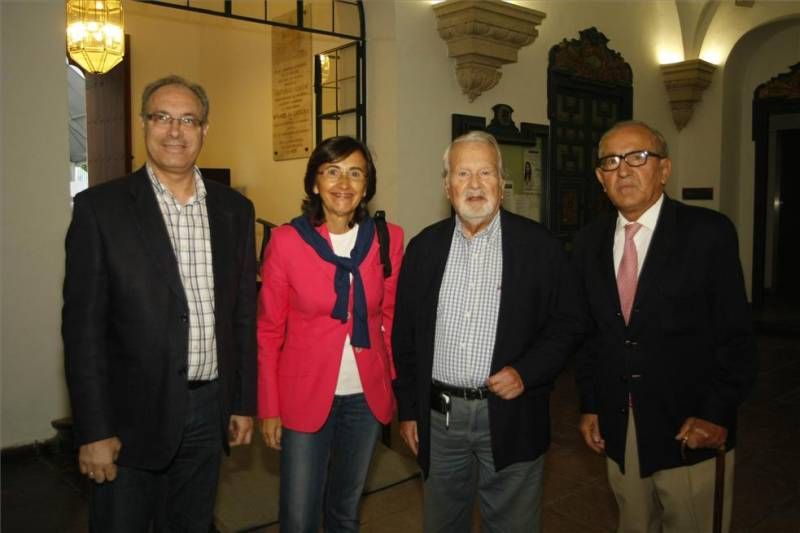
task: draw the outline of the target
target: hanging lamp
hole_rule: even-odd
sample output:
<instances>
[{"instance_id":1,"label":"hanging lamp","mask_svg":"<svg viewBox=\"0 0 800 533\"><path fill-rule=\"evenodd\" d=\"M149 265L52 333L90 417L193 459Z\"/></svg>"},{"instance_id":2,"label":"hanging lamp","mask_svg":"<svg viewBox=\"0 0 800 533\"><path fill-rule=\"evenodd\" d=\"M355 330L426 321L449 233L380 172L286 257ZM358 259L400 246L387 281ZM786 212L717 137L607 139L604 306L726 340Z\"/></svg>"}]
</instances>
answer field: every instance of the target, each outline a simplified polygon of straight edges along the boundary
<instances>
[{"instance_id":1,"label":"hanging lamp","mask_svg":"<svg viewBox=\"0 0 800 533\"><path fill-rule=\"evenodd\" d=\"M70 58L89 73L102 74L109 71L122 60L125 51L122 0L67 0L66 5L67 31L67 48Z\"/></svg>"}]
</instances>

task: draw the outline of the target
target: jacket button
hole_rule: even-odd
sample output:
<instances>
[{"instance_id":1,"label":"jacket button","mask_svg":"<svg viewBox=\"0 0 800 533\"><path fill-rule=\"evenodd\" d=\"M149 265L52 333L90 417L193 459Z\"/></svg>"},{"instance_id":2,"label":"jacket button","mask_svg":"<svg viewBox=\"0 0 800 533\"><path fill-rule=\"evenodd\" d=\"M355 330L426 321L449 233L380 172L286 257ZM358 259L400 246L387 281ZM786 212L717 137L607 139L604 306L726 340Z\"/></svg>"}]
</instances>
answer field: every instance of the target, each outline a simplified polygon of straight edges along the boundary
<instances>
[{"instance_id":1,"label":"jacket button","mask_svg":"<svg viewBox=\"0 0 800 533\"><path fill-rule=\"evenodd\" d=\"M183 376L182 377L187 375L187 367L183 367L179 369L178 374L179 376Z\"/></svg>"},{"instance_id":2,"label":"jacket button","mask_svg":"<svg viewBox=\"0 0 800 533\"><path fill-rule=\"evenodd\" d=\"M188 315L186 314L182 314L180 317L181 322L183 323L187 323L188 321Z\"/></svg>"}]
</instances>

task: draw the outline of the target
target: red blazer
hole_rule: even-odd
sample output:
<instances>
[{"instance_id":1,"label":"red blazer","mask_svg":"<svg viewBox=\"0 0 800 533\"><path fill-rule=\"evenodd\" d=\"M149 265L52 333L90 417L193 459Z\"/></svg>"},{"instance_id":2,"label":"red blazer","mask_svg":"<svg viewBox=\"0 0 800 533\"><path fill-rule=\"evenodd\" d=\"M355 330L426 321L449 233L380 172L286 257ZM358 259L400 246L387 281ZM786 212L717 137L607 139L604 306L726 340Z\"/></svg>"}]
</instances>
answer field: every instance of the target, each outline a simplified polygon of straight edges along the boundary
<instances>
[{"instance_id":1,"label":"red blazer","mask_svg":"<svg viewBox=\"0 0 800 533\"><path fill-rule=\"evenodd\" d=\"M265 255L261 274L262 286L259 296L257 325L258 347L258 413L261 418L280 416L283 425L293 430L308 432L317 431L325 422L331 409L339 372L345 338L352 330L352 320L344 323L330 317L335 301L334 282L335 266L321 259L289 224L273 230ZM392 275L384 279L377 236L360 267L368 308L368 325L371 348L358 351L355 356L366 400L374 416L384 424L391 420L396 406L391 384L395 374L391 349L391 337L397 280L403 253L403 232L399 226L388 224ZM316 229L330 242L327 227L323 224ZM351 286L350 305L352 310L353 295Z\"/></svg>"}]
</instances>

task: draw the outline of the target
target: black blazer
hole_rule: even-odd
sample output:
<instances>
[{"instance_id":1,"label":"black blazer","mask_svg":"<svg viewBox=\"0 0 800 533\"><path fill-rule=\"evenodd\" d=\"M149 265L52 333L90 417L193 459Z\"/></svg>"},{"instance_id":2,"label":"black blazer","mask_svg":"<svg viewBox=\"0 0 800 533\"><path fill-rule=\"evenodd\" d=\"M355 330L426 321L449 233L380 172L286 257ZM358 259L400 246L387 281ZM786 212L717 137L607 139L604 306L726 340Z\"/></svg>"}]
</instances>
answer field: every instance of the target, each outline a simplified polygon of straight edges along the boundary
<instances>
[{"instance_id":1,"label":"black blazer","mask_svg":"<svg viewBox=\"0 0 800 533\"><path fill-rule=\"evenodd\" d=\"M83 191L75 198L73 216L66 238L66 266L62 320L66 375L72 406L76 440L79 445L118 435L123 445L117 464L149 469L164 468L175 454L181 439L188 399L187 380L188 308L174 253L145 167L133 174ZM256 402L255 278L254 215L251 202L228 187L205 180L214 271L216 336L220 387L220 430L226 432L229 414L254 415Z\"/></svg>"},{"instance_id":2,"label":"black blazer","mask_svg":"<svg viewBox=\"0 0 800 533\"><path fill-rule=\"evenodd\" d=\"M533 460L546 451L550 440L549 413L549 391L567 356L580 340L580 321L576 313L575 286L569 273L561 244L538 223L501 210L503 263L501 299L491 372L495 373L507 365L514 367L522 377L526 388L523 394L512 400L503 400L493 395L489 397L489 418L494 462L497 470L516 462ZM418 460L426 476L429 468L430 398L436 317L440 289L456 221L451 217L426 228L409 243L400 274L393 332L393 351L398 376L394 383L399 409L399 420L417 420L420 446Z\"/></svg>"},{"instance_id":3,"label":"black blazer","mask_svg":"<svg viewBox=\"0 0 800 533\"><path fill-rule=\"evenodd\" d=\"M623 468L627 416L628 391L633 394L640 466L643 478L656 471L683 465L679 443L674 439L686 417L696 416L728 428L728 448L735 446L736 410L754 381L756 368L754 339L734 226L725 216L711 210L688 206L665 197L640 276L630 322L627 328L621 314L613 262L613 242L617 213L612 213L587 226L576 238L573 261L581 276L582 301L589 335L577 358L576 377L579 387L582 412L599 414L600 430L605 441L607 455ZM712 450L691 451L686 461L691 465L714 455Z\"/></svg>"}]
</instances>

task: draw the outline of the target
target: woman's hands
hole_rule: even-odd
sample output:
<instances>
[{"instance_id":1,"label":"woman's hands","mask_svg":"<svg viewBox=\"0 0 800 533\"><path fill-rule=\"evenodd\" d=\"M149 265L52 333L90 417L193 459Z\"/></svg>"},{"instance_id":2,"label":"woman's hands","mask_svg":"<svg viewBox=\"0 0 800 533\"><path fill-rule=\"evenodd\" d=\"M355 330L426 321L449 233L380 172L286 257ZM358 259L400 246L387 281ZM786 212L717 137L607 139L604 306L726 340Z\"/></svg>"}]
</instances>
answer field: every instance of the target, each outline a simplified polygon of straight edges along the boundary
<instances>
[{"instance_id":1,"label":"woman's hands","mask_svg":"<svg viewBox=\"0 0 800 533\"><path fill-rule=\"evenodd\" d=\"M281 450L281 444L282 426L280 417L273 417L269 418L261 419L261 432L265 442L268 447L278 450Z\"/></svg>"}]
</instances>

